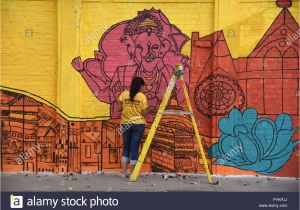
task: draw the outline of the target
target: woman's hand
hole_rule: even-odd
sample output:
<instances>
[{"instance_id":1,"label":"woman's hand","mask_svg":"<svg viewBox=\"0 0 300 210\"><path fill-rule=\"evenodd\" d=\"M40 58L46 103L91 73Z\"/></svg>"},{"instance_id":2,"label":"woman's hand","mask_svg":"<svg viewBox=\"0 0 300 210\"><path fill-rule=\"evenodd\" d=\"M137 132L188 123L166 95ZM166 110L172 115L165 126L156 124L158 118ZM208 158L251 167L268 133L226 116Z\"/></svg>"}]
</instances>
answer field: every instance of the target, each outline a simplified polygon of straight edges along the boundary
<instances>
[{"instance_id":1,"label":"woman's hand","mask_svg":"<svg viewBox=\"0 0 300 210\"><path fill-rule=\"evenodd\" d=\"M119 100L118 102L118 111L121 112L122 110L122 104Z\"/></svg>"},{"instance_id":2,"label":"woman's hand","mask_svg":"<svg viewBox=\"0 0 300 210\"><path fill-rule=\"evenodd\" d=\"M155 114L156 108L154 107L147 107L146 109L142 110L142 114L145 118L149 113L151 114Z\"/></svg>"},{"instance_id":3,"label":"woman's hand","mask_svg":"<svg viewBox=\"0 0 300 210\"><path fill-rule=\"evenodd\" d=\"M147 108L147 112L151 114L155 114L156 110L156 108L152 106Z\"/></svg>"}]
</instances>

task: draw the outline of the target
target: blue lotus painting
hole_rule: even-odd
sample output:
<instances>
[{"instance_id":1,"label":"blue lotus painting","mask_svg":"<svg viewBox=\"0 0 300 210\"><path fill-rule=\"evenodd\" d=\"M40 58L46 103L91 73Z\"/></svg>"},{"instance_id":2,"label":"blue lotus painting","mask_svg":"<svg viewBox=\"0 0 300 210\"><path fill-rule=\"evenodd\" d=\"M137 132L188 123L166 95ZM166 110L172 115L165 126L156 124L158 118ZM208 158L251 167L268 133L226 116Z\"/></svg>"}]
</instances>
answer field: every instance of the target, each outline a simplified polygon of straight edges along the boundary
<instances>
[{"instance_id":1,"label":"blue lotus painting","mask_svg":"<svg viewBox=\"0 0 300 210\"><path fill-rule=\"evenodd\" d=\"M292 128L292 119L290 115L285 113L278 115L275 121L268 118L258 118L257 110L250 108L242 112L235 108L230 111L229 116L219 120L219 128L222 133L217 143L212 145L209 150L209 156L217 159L213 162L215 164L235 167L244 170L250 170L265 175L272 174L280 170L280 169L290 158L296 145L300 143L300 140L292 141L292 137L299 128L300 127Z\"/></svg>"}]
</instances>

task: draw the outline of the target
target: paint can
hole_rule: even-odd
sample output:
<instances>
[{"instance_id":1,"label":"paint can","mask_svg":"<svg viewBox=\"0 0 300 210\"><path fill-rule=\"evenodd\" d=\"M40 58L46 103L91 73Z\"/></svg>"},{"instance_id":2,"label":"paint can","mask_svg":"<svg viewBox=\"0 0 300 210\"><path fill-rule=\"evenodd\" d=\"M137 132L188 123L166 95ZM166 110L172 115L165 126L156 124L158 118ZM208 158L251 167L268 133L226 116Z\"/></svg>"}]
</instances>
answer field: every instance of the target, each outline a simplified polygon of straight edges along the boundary
<instances>
[{"instance_id":1,"label":"paint can","mask_svg":"<svg viewBox=\"0 0 300 210\"><path fill-rule=\"evenodd\" d=\"M174 73L176 77L179 77L184 74L183 67L184 66L180 64L176 64L175 67L175 72Z\"/></svg>"}]
</instances>

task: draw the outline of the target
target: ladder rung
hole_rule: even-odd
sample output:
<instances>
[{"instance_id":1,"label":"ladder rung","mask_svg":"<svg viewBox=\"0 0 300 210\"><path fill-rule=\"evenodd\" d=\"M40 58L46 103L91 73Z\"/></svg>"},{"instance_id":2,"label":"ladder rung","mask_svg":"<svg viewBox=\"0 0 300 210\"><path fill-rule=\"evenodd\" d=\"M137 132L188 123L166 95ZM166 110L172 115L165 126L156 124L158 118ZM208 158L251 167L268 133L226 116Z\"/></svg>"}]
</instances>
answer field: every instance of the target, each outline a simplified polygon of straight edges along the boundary
<instances>
[{"instance_id":1,"label":"ladder rung","mask_svg":"<svg viewBox=\"0 0 300 210\"><path fill-rule=\"evenodd\" d=\"M165 110L165 111L158 113L161 114L167 114L182 115L190 115L194 113L186 111L172 110Z\"/></svg>"}]
</instances>

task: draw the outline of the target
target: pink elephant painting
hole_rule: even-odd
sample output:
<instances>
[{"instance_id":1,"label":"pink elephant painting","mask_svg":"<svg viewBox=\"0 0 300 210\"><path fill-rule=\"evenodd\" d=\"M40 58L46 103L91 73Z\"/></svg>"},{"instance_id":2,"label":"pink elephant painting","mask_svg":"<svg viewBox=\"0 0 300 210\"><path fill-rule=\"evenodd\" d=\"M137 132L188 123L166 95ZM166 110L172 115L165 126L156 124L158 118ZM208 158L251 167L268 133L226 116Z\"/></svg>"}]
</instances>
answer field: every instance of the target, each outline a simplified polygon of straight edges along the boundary
<instances>
[{"instance_id":1,"label":"pink elephant painting","mask_svg":"<svg viewBox=\"0 0 300 210\"><path fill-rule=\"evenodd\" d=\"M95 96L102 102L109 103L111 106L110 110L111 118L119 118L120 114L117 110L117 96L124 90L130 88L131 79L135 76L143 77L145 84L143 91L148 100L148 106L153 107L157 110L162 99L173 71L176 64L182 64L184 67L186 84L189 85L189 76L190 62L189 58L181 53L182 48L189 38L178 29L175 25L171 24L164 14L159 10L157 10L153 9L138 12L138 16L130 20L123 21L112 26L103 34L99 42L98 51L95 51L95 58L89 58L83 61L78 56L72 60L72 65L82 76ZM179 106L184 100L183 92L178 82L174 91ZM148 123L153 121L155 114L147 118Z\"/></svg>"}]
</instances>

